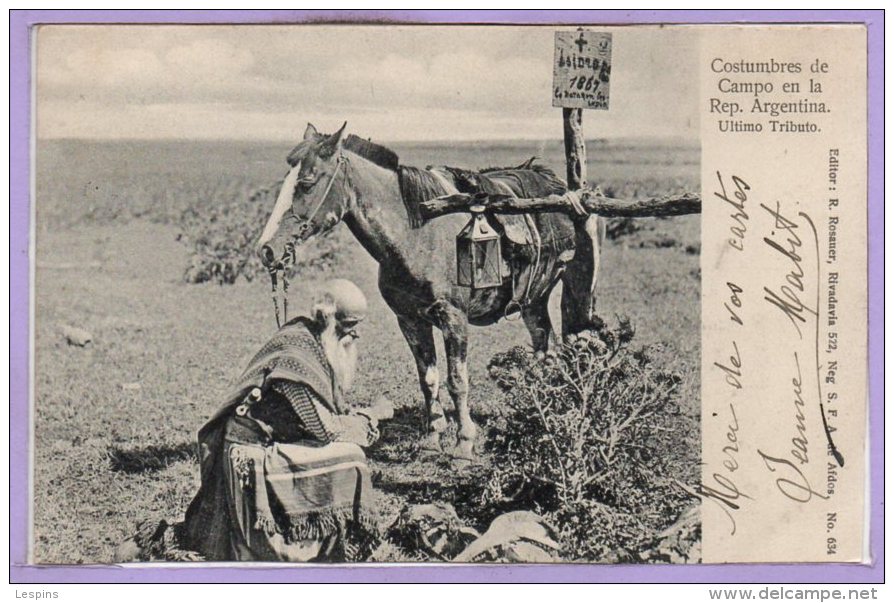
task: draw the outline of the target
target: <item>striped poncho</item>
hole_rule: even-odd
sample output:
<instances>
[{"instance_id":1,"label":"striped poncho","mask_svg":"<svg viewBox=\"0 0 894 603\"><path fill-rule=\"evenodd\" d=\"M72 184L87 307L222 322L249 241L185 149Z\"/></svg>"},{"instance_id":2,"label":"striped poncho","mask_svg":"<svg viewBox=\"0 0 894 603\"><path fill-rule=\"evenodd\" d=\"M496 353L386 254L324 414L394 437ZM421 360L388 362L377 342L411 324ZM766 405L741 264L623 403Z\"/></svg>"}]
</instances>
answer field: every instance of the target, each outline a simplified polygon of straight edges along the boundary
<instances>
[{"instance_id":1,"label":"striped poncho","mask_svg":"<svg viewBox=\"0 0 894 603\"><path fill-rule=\"evenodd\" d=\"M236 416L235 411L253 388L279 383L299 384L310 390L321 404L335 415L343 412L340 393L333 381L331 370L308 320L299 317L286 325L258 351L227 397L227 401L198 433L202 480L202 487L190 505L184 523L178 526L180 548L199 552L206 560L294 560L293 550L314 541L323 545L315 559L350 560L365 557L377 540L369 473L362 450L354 444L285 443L273 441L248 417Z\"/></svg>"}]
</instances>

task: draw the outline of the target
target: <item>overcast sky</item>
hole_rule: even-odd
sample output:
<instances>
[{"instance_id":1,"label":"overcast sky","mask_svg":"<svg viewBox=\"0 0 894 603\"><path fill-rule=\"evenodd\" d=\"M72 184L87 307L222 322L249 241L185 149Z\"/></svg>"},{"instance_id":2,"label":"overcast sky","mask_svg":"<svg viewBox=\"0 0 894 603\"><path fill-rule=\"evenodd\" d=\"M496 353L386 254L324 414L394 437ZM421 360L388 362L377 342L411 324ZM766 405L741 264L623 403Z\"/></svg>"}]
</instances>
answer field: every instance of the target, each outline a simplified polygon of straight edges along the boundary
<instances>
[{"instance_id":1,"label":"overcast sky","mask_svg":"<svg viewBox=\"0 0 894 603\"><path fill-rule=\"evenodd\" d=\"M347 119L351 133L382 140L548 139L561 137L561 110L551 106L551 92L554 27L288 26L62 26L41 26L37 40L38 137L296 140L309 120L324 131L333 131ZM697 36L691 29L669 28L613 28L610 111L586 111L586 137L663 136L697 138Z\"/></svg>"}]
</instances>

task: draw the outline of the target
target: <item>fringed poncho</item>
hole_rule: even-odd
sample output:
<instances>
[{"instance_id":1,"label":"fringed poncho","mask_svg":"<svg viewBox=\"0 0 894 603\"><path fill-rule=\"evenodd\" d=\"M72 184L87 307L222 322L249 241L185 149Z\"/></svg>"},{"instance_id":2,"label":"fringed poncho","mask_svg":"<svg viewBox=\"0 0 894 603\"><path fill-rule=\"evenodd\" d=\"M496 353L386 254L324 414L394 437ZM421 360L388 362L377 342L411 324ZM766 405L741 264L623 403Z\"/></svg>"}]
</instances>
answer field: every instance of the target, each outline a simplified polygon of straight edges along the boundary
<instances>
[{"instance_id":1,"label":"fringed poncho","mask_svg":"<svg viewBox=\"0 0 894 603\"><path fill-rule=\"evenodd\" d=\"M379 539L371 502L372 490L366 459L359 445L338 442L323 446L313 442L287 444L269 441L266 434L248 417L236 416L235 411L252 389L277 379L306 385L328 409L342 413L339 393L333 382L331 370L307 319L297 319L284 326L254 357L221 408L198 433L202 480L200 490L189 506L184 523L172 527L175 551L192 551L209 561L245 560L264 561L328 560L347 561L366 558Z\"/></svg>"}]
</instances>

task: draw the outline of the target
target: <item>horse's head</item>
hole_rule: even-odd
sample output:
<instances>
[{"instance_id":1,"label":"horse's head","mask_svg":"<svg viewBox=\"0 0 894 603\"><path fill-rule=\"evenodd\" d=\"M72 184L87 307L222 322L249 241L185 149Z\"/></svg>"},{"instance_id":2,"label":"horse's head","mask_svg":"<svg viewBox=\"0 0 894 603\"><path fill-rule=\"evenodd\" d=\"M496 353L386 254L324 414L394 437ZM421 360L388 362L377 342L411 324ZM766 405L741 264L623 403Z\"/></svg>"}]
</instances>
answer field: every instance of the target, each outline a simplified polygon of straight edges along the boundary
<instances>
[{"instance_id":1,"label":"horse's head","mask_svg":"<svg viewBox=\"0 0 894 603\"><path fill-rule=\"evenodd\" d=\"M293 149L287 159L291 168L283 183L272 212L257 244L257 250L263 264L268 268L284 267L295 261L295 247L314 235L332 229L347 213L349 188L347 159L342 153L342 137L347 123L335 133L330 135L320 134L313 125L308 124L302 142Z\"/></svg>"}]
</instances>

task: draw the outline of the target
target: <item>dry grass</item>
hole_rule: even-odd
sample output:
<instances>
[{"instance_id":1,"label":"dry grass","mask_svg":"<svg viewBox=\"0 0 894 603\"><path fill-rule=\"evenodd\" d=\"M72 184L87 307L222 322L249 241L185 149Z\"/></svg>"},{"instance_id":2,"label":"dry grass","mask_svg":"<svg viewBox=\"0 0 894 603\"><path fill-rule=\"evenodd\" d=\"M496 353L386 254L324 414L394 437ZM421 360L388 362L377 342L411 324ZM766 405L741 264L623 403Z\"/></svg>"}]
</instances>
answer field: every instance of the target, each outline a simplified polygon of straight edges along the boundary
<instances>
[{"instance_id":1,"label":"dry grass","mask_svg":"<svg viewBox=\"0 0 894 603\"><path fill-rule=\"evenodd\" d=\"M152 155L157 165L167 166L163 177L140 180L121 165L102 168L93 178L114 180L119 196L108 195L84 211L85 194L75 186L66 197L56 185L39 186L35 336L34 559L42 563L88 563L105 561L136 521L150 514L179 517L195 491L199 477L191 446L197 429L215 409L232 379L275 326L266 282L192 285L181 282L187 251L178 244L168 209L181 203L162 189L154 194L166 200L164 212L151 210L152 189L177 176L177 165L163 149ZM370 317L362 331L365 353L355 395L361 404L386 390L401 408L370 455L384 522L395 516L403 503L444 500L454 503L461 516L478 527L485 527L489 519L476 514L481 475L488 471L486 463L457 474L445 459L418 462L414 448L421 417L413 361L393 318L376 291L375 263L356 244L349 242L331 272L355 280L371 297ZM699 412L700 287L698 267L699 217L647 221L649 227L611 242L605 250L599 290L599 313L628 315L637 327L636 344L662 343L657 362L683 375L682 402L696 418ZM494 353L529 343L523 325L518 321L471 331L472 408L480 424L492 412L499 395L485 368ZM656 163L666 190L697 182L697 166L687 160L669 166ZM193 183L213 180L219 172L205 154L204 168L187 161L177 190L188 190ZM68 346L58 330L64 323L89 329L95 340L83 348ZM290 307L303 308L316 281L329 275L319 274L293 284ZM278 174L280 155L273 155L271 162L249 170L243 181L262 183ZM650 167L618 162L612 179L654 178ZM144 213L114 207L129 186L148 208ZM91 162L65 165L67 182L90 179ZM154 173L136 150L126 161L139 167L137 175ZM459 161L430 156L415 163L437 162L482 165L485 161ZM229 149L225 166L236 165L235 155L248 161L245 148ZM56 155L44 148L42 167L64 165ZM514 148L502 151L522 161L526 152ZM699 434L681 434L697 443ZM84 268L58 268L73 263Z\"/></svg>"}]
</instances>

